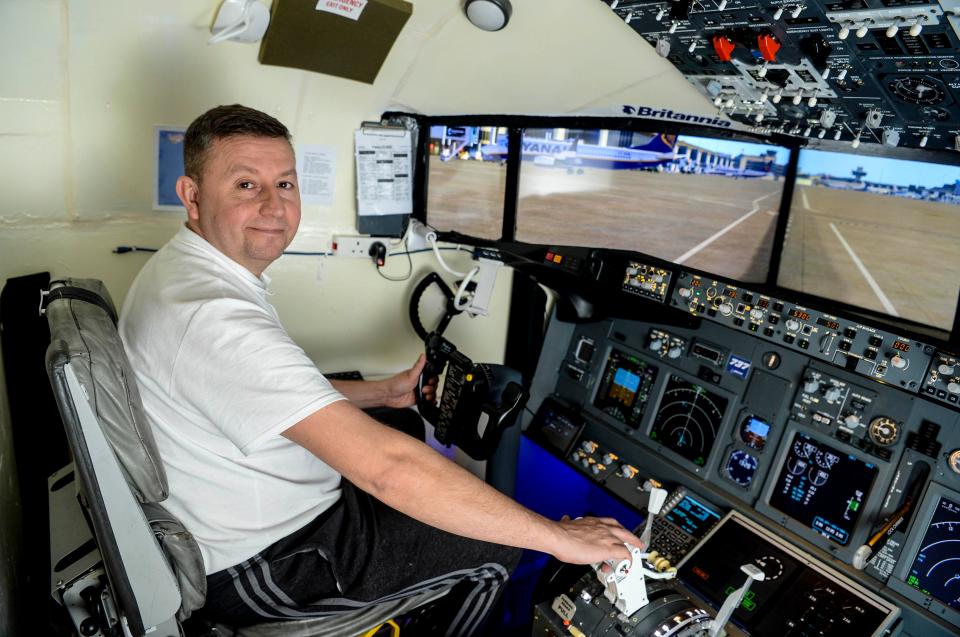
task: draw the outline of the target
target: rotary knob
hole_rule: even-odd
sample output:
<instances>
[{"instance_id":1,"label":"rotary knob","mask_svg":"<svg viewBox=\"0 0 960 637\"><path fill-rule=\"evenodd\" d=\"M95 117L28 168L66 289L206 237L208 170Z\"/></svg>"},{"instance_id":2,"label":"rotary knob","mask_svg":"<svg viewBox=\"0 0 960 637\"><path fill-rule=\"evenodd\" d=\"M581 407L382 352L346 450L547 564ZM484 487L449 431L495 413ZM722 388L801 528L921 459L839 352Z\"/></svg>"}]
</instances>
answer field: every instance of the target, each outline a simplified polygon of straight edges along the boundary
<instances>
[{"instance_id":1,"label":"rotary knob","mask_svg":"<svg viewBox=\"0 0 960 637\"><path fill-rule=\"evenodd\" d=\"M664 343L662 339L657 338L650 340L649 346L650 351L658 351L662 349Z\"/></svg>"},{"instance_id":2,"label":"rotary knob","mask_svg":"<svg viewBox=\"0 0 960 637\"><path fill-rule=\"evenodd\" d=\"M597 475L606 468L603 465L594 463L590 468L590 471L595 475Z\"/></svg>"},{"instance_id":3,"label":"rotary knob","mask_svg":"<svg viewBox=\"0 0 960 637\"><path fill-rule=\"evenodd\" d=\"M897 369L902 369L906 368L908 363L907 359L901 356L896 352L890 360L892 366Z\"/></svg>"},{"instance_id":4,"label":"rotary knob","mask_svg":"<svg viewBox=\"0 0 960 637\"><path fill-rule=\"evenodd\" d=\"M860 415L852 413L844 417L843 420L845 426L851 429L855 429L861 425Z\"/></svg>"},{"instance_id":5,"label":"rotary knob","mask_svg":"<svg viewBox=\"0 0 960 637\"><path fill-rule=\"evenodd\" d=\"M760 310L755 308L750 311L749 315L752 320L756 321L760 321L763 317L763 312Z\"/></svg>"},{"instance_id":6,"label":"rotary knob","mask_svg":"<svg viewBox=\"0 0 960 637\"><path fill-rule=\"evenodd\" d=\"M888 446L895 443L899 434L899 426L897 422L890 418L885 416L879 416L870 422L868 430L869 437L877 444L884 446Z\"/></svg>"},{"instance_id":7,"label":"rotary knob","mask_svg":"<svg viewBox=\"0 0 960 637\"><path fill-rule=\"evenodd\" d=\"M585 469L589 468L591 463L591 459L587 457L583 457L580 461L581 466Z\"/></svg>"},{"instance_id":8,"label":"rotary knob","mask_svg":"<svg viewBox=\"0 0 960 637\"><path fill-rule=\"evenodd\" d=\"M955 395L960 394L960 383L955 382L951 382L947 384L947 391L950 393Z\"/></svg>"},{"instance_id":9,"label":"rotary knob","mask_svg":"<svg viewBox=\"0 0 960 637\"><path fill-rule=\"evenodd\" d=\"M679 288L678 293L681 298L689 298L692 294L692 290L688 288L684 287L680 287L682 288Z\"/></svg>"},{"instance_id":10,"label":"rotary knob","mask_svg":"<svg viewBox=\"0 0 960 637\"><path fill-rule=\"evenodd\" d=\"M682 353L682 349L678 346L674 345L674 346L670 347L667 354L669 359L675 359L680 357Z\"/></svg>"},{"instance_id":11,"label":"rotary knob","mask_svg":"<svg viewBox=\"0 0 960 637\"><path fill-rule=\"evenodd\" d=\"M955 367L949 364L940 364L937 369L938 372L943 375L951 375L954 373Z\"/></svg>"},{"instance_id":12,"label":"rotary knob","mask_svg":"<svg viewBox=\"0 0 960 637\"><path fill-rule=\"evenodd\" d=\"M785 321L785 326L787 330L795 332L800 330L801 324L798 320L792 318Z\"/></svg>"},{"instance_id":13,"label":"rotary knob","mask_svg":"<svg viewBox=\"0 0 960 637\"><path fill-rule=\"evenodd\" d=\"M603 456L602 460L603 464L607 465L611 464L618 459L618 455L608 452Z\"/></svg>"},{"instance_id":14,"label":"rotary knob","mask_svg":"<svg viewBox=\"0 0 960 637\"><path fill-rule=\"evenodd\" d=\"M619 475L624 478L631 479L638 473L637 469L631 465L627 464L622 464L619 469L618 474Z\"/></svg>"},{"instance_id":15,"label":"rotary knob","mask_svg":"<svg viewBox=\"0 0 960 637\"><path fill-rule=\"evenodd\" d=\"M718 308L720 313L724 316L730 316L733 312L733 305L728 302L724 302Z\"/></svg>"},{"instance_id":16,"label":"rotary knob","mask_svg":"<svg viewBox=\"0 0 960 637\"><path fill-rule=\"evenodd\" d=\"M597 450L598 446L597 442L586 440L581 443L581 447L586 453L591 454Z\"/></svg>"},{"instance_id":17,"label":"rotary knob","mask_svg":"<svg viewBox=\"0 0 960 637\"><path fill-rule=\"evenodd\" d=\"M833 386L825 392L824 396L826 400L830 402L835 402L842 396L842 392L839 387Z\"/></svg>"},{"instance_id":18,"label":"rotary knob","mask_svg":"<svg viewBox=\"0 0 960 637\"><path fill-rule=\"evenodd\" d=\"M641 288L647 291L655 291L657 286L655 282L648 280L641 282Z\"/></svg>"},{"instance_id":19,"label":"rotary knob","mask_svg":"<svg viewBox=\"0 0 960 637\"><path fill-rule=\"evenodd\" d=\"M809 378L804 381L803 391L808 394L812 394L817 393L820 387L820 380Z\"/></svg>"}]
</instances>

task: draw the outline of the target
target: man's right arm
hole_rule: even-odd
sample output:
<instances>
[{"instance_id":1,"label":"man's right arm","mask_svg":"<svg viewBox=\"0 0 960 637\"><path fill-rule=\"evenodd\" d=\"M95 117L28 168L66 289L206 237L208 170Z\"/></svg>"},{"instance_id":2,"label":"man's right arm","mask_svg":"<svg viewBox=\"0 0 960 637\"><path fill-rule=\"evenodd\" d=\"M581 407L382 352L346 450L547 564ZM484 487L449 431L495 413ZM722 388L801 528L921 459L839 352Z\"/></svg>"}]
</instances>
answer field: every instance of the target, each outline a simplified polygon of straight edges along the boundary
<instances>
[{"instance_id":1,"label":"man's right arm","mask_svg":"<svg viewBox=\"0 0 960 637\"><path fill-rule=\"evenodd\" d=\"M455 534L480 540L546 552L565 562L587 564L603 560L630 557L624 542L640 545L639 539L611 518L589 518L553 522L521 506L421 442L380 424L346 401L340 401L317 411L285 431L284 436L306 448L357 486L388 505L422 522Z\"/></svg>"}]
</instances>

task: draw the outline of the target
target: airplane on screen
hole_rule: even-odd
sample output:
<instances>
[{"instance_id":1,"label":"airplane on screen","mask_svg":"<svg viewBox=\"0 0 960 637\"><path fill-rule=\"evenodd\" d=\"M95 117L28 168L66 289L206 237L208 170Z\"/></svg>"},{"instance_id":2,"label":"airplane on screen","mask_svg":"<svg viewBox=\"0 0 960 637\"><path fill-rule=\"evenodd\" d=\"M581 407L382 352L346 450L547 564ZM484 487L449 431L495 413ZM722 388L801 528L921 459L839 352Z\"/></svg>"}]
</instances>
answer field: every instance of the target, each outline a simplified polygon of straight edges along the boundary
<instances>
[{"instance_id":1,"label":"airplane on screen","mask_svg":"<svg viewBox=\"0 0 960 637\"><path fill-rule=\"evenodd\" d=\"M531 161L538 166L564 168L571 173L582 173L585 167L619 170L624 169L660 169L676 160L675 146L677 137L673 135L655 134L643 143L628 147L606 146L584 143L578 138L566 140L557 140L524 136L521 143L521 156L524 161ZM507 144L480 144L479 151L483 161L505 161L507 156Z\"/></svg>"}]
</instances>

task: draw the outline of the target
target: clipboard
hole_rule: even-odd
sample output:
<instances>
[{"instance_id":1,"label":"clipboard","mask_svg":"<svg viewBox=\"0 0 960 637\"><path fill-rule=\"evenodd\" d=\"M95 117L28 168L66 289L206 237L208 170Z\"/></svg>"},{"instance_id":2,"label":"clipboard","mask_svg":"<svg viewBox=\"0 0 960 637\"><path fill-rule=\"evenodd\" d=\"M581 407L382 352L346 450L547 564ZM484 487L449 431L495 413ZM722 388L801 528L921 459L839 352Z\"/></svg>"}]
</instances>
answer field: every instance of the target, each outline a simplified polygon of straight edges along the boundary
<instances>
[{"instance_id":1,"label":"clipboard","mask_svg":"<svg viewBox=\"0 0 960 637\"><path fill-rule=\"evenodd\" d=\"M358 219L358 231L363 234L394 236L402 235L407 219L413 211L413 165L414 141L412 132L407 127L387 125L376 122L363 122L355 134L356 188Z\"/></svg>"}]
</instances>

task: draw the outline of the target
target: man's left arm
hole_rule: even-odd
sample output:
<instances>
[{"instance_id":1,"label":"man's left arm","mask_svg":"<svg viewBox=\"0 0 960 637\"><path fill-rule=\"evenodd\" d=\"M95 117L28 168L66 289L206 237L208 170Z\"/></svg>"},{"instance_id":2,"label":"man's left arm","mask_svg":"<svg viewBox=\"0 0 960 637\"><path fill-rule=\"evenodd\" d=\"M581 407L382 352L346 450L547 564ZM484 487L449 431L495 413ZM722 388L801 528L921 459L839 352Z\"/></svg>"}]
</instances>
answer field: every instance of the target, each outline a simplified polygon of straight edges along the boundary
<instances>
[{"instance_id":1,"label":"man's left arm","mask_svg":"<svg viewBox=\"0 0 960 637\"><path fill-rule=\"evenodd\" d=\"M329 382L354 405L362 409L381 407L404 408L416 404L416 393L419 377L425 364L425 357L421 354L413 367L388 378L374 381L338 380L330 379ZM432 378L424 386L424 396L431 403L435 398L437 379Z\"/></svg>"}]
</instances>

